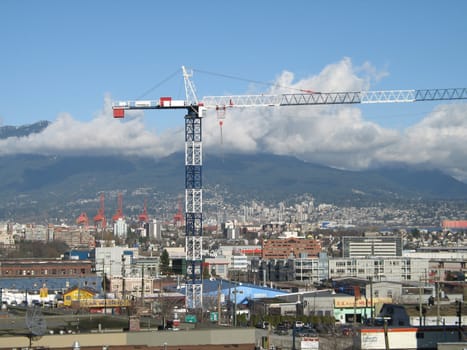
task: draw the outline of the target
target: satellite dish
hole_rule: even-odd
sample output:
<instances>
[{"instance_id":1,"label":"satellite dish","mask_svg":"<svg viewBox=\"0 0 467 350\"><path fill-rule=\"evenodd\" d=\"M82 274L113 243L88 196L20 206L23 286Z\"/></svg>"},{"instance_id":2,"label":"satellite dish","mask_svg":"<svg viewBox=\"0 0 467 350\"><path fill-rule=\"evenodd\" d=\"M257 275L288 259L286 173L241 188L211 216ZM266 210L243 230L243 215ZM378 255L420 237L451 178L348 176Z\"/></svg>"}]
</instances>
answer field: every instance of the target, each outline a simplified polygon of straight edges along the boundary
<instances>
[{"instance_id":1,"label":"satellite dish","mask_svg":"<svg viewBox=\"0 0 467 350\"><path fill-rule=\"evenodd\" d=\"M45 334L47 328L45 320L39 307L33 307L28 309L26 313L26 318L25 322L27 327L29 331L30 337L40 337Z\"/></svg>"}]
</instances>

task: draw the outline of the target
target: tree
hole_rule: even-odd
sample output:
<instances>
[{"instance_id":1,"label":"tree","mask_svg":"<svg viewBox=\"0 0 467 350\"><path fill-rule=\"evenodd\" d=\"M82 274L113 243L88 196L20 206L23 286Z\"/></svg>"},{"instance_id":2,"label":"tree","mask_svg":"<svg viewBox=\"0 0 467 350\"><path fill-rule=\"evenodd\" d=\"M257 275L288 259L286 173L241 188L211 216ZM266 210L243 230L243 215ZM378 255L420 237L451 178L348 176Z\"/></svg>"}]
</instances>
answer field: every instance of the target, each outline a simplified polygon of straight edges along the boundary
<instances>
[{"instance_id":1,"label":"tree","mask_svg":"<svg viewBox=\"0 0 467 350\"><path fill-rule=\"evenodd\" d=\"M202 271L203 279L209 279L211 276L211 274L209 270L209 265L206 265L202 267Z\"/></svg>"},{"instance_id":2,"label":"tree","mask_svg":"<svg viewBox=\"0 0 467 350\"><path fill-rule=\"evenodd\" d=\"M164 249L161 254L160 256L160 260L159 267L161 274L165 275L169 275L171 274L170 265L170 260L169 255L166 249Z\"/></svg>"},{"instance_id":3,"label":"tree","mask_svg":"<svg viewBox=\"0 0 467 350\"><path fill-rule=\"evenodd\" d=\"M101 285L103 290L105 294L106 293L110 292L111 288L111 281L107 275L108 274L104 273Z\"/></svg>"}]
</instances>

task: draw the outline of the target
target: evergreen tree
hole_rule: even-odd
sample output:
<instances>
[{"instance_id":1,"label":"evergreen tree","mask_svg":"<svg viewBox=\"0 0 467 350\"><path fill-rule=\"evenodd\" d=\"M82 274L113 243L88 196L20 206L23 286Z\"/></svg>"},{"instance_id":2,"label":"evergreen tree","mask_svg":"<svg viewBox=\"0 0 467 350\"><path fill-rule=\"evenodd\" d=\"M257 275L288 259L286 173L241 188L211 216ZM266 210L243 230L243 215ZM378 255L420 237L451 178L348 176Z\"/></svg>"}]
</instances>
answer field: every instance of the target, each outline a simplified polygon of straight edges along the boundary
<instances>
[{"instance_id":1,"label":"evergreen tree","mask_svg":"<svg viewBox=\"0 0 467 350\"><path fill-rule=\"evenodd\" d=\"M169 255L166 249L164 249L161 254L160 257L160 261L159 265L160 273L164 275L170 275L170 260Z\"/></svg>"}]
</instances>

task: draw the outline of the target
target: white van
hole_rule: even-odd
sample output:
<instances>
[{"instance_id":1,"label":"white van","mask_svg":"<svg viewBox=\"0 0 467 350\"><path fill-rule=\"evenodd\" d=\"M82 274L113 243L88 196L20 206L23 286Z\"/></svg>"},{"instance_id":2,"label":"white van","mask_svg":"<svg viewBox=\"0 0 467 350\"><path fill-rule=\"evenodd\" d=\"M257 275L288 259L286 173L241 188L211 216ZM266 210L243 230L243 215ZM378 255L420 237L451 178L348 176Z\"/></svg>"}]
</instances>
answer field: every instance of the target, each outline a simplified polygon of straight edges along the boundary
<instances>
[{"instance_id":1,"label":"white van","mask_svg":"<svg viewBox=\"0 0 467 350\"><path fill-rule=\"evenodd\" d=\"M304 325L302 321L295 321L294 326L297 330L297 328L302 328Z\"/></svg>"}]
</instances>

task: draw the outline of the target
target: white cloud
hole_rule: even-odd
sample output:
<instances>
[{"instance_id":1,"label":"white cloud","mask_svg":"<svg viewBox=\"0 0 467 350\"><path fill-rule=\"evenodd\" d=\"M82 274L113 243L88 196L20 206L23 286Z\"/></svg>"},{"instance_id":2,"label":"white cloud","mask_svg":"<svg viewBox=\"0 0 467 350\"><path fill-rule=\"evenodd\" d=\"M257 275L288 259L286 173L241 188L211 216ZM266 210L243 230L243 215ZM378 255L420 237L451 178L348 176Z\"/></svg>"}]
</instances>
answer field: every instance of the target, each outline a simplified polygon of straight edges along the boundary
<instances>
[{"instance_id":1,"label":"white cloud","mask_svg":"<svg viewBox=\"0 0 467 350\"><path fill-rule=\"evenodd\" d=\"M449 104L438 106L426 117L418 123L406 129L397 142L379 151L377 155L381 161L390 162L401 162L409 164L428 166L440 169L451 174L456 177L465 180L467 179L467 149L464 142L467 138L467 104Z\"/></svg>"},{"instance_id":2,"label":"white cloud","mask_svg":"<svg viewBox=\"0 0 467 350\"><path fill-rule=\"evenodd\" d=\"M54 155L58 154L73 155L116 155L120 154L132 156L148 156L159 157L168 155L179 149L183 144L183 132L177 132L175 137L173 131L167 132L163 135L157 135L148 131L144 123L141 113L130 113L123 123L112 118L111 99L107 96L104 101L104 109L97 113L91 121L85 122L74 119L68 114L62 114L48 127L42 133L32 134L27 137L5 139L0 141L0 154L35 154ZM175 139L180 139L179 144L171 141Z\"/></svg>"},{"instance_id":3,"label":"white cloud","mask_svg":"<svg viewBox=\"0 0 467 350\"><path fill-rule=\"evenodd\" d=\"M224 152L269 152L285 155L294 155L305 160L344 169L363 169L376 165L383 165L387 163L401 163L439 168L460 179L467 180L467 149L464 144L467 137L467 104L444 104L437 107L418 123L402 131L385 128L366 119L357 106L283 107L238 110L228 109L223 128L223 144L220 143L220 131L215 111L210 111L203 121L203 138L205 149L222 148ZM78 121L68 114L60 115L54 123L41 133L22 138L12 138L0 141L0 155L20 153L118 155L161 157L184 149L183 127L159 133L149 132L142 113L129 113L123 122L112 118L110 97L106 97L103 109L89 122ZM297 89L320 91L356 91L369 89L372 81L383 78L388 72L378 70L368 63L356 68L348 57L326 67L319 73L296 82L293 73L285 71L277 79L276 84L268 93L290 92Z\"/></svg>"}]
</instances>

